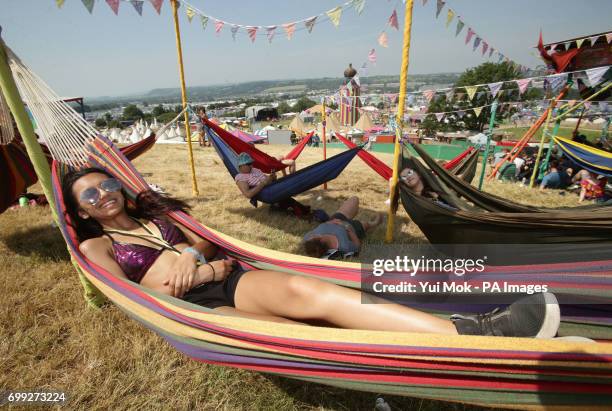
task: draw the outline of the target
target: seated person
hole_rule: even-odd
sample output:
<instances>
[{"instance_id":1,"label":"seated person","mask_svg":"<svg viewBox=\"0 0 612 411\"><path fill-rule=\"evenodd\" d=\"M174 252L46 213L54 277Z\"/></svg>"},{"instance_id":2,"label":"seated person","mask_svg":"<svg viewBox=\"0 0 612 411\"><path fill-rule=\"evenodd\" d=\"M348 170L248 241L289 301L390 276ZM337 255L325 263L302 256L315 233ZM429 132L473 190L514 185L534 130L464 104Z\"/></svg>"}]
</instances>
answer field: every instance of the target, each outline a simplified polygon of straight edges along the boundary
<instances>
[{"instance_id":1,"label":"seated person","mask_svg":"<svg viewBox=\"0 0 612 411\"><path fill-rule=\"evenodd\" d=\"M310 321L321 321L343 328L448 334L515 336L550 338L556 335L560 321L560 311L555 295L548 293L530 295L505 309L474 315L454 315L448 320L398 304L363 304L361 292L316 279L268 270L243 270L237 263L224 259L214 259L219 250L216 245L202 238L186 227L167 218L169 211L186 211L188 206L182 201L150 191L140 192L134 206L129 205L124 196L121 183L103 170L90 168L67 173L62 182L62 191L67 213L80 241L79 248L85 258L121 281L132 281L157 292L207 307L218 313L262 320L291 323Z\"/></svg>"},{"instance_id":2,"label":"seated person","mask_svg":"<svg viewBox=\"0 0 612 411\"><path fill-rule=\"evenodd\" d=\"M305 234L304 239L304 246L308 255L314 257L321 257L326 254L329 250L337 250L344 255L358 253L361 245L361 240L365 238L366 232L379 225L382 220L382 216L378 215L369 222L363 223L355 219L359 209L359 199L356 197L351 197L344 202L328 221L321 224L311 231Z\"/></svg>"},{"instance_id":3,"label":"seated person","mask_svg":"<svg viewBox=\"0 0 612 411\"><path fill-rule=\"evenodd\" d=\"M253 160L249 153L243 152L238 157L238 164L239 172L235 177L235 182L242 193L246 198L250 199L256 196L268 184L276 180L276 174L274 173L267 175L260 170L252 166ZM272 205L274 209L288 210L298 217L308 218L311 212L310 207L302 204L292 198L288 198Z\"/></svg>"},{"instance_id":4,"label":"seated person","mask_svg":"<svg viewBox=\"0 0 612 411\"><path fill-rule=\"evenodd\" d=\"M580 182L581 190L579 196L579 202L583 202L585 200L594 200L598 202L603 202L607 200L605 190L607 179L603 176L599 176L599 179L596 173L588 172L583 177Z\"/></svg>"},{"instance_id":5,"label":"seated person","mask_svg":"<svg viewBox=\"0 0 612 411\"><path fill-rule=\"evenodd\" d=\"M569 183L570 179L568 174L564 171L559 170L558 160L551 160L549 165L548 172L544 177L540 185L540 190L543 190L547 188L556 189L561 189L566 187Z\"/></svg>"}]
</instances>

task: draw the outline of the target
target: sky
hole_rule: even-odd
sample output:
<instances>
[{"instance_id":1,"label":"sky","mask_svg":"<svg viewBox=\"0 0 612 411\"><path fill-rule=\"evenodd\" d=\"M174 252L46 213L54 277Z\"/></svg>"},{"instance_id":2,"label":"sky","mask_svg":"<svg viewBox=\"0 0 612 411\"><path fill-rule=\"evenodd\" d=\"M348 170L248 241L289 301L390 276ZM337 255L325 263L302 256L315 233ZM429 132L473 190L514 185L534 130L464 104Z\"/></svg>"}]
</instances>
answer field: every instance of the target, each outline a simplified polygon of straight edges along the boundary
<instances>
[{"instance_id":1,"label":"sky","mask_svg":"<svg viewBox=\"0 0 612 411\"><path fill-rule=\"evenodd\" d=\"M114 96L148 92L154 88L179 87L179 81L173 22L169 1L165 0L159 17L149 2L145 2L143 16L139 16L130 4L122 0L118 17L114 15L104 0L96 0L93 14L89 14L80 0L67 0L59 10L53 0L0 0L0 23L3 39L30 68L41 77L61 96ZM376 49L377 65L369 64L368 75L400 74L404 4L399 0L365 0L365 8L360 16L351 8L344 9L339 27L334 27L329 20L317 22L311 34L298 28L289 42L280 28L270 45L262 32L252 44L245 32L240 32L234 42L227 25L217 37L212 23L203 31L197 16L189 24L182 6L179 11L187 87L261 80L331 77L340 77L349 62L358 68L366 61L369 50ZM463 43L469 25L491 45L518 63L531 67L541 64L534 47L542 29L545 42L552 42L611 30L612 0L449 0L445 3L461 16L466 25L459 37L454 37L456 20L446 29L446 9L435 19L436 0L429 0L424 7L421 0L414 0L409 72L417 74L459 72L488 60ZM245 25L278 25L307 18L341 5L344 0L187 0L201 11L222 20ZM387 20L395 8L399 14L400 32L388 26ZM383 48L376 42L383 29L387 34L389 47Z\"/></svg>"}]
</instances>

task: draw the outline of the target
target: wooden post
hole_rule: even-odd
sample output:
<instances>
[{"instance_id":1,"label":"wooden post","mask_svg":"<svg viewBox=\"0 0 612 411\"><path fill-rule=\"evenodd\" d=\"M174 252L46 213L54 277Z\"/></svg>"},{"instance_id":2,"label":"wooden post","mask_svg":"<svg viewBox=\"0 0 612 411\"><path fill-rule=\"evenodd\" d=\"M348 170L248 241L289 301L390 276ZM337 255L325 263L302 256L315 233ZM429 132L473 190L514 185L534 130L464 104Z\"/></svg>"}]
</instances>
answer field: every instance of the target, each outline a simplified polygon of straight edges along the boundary
<instances>
[{"instance_id":1,"label":"wooden post","mask_svg":"<svg viewBox=\"0 0 612 411\"><path fill-rule=\"evenodd\" d=\"M489 129L487 135L487 139L485 151L484 156L482 163L482 167L480 176L478 189L482 191L482 186L483 184L488 157L490 150L490 145L492 137L494 125L495 123L496 111L498 103L498 99L495 99L491 107L491 112L489 125Z\"/></svg>"},{"instance_id":2,"label":"wooden post","mask_svg":"<svg viewBox=\"0 0 612 411\"><path fill-rule=\"evenodd\" d=\"M323 149L323 157L324 161L327 157L326 156L326 114L325 97L323 97L322 102L322 127ZM323 187L326 191L327 188L327 182L325 182L323 186Z\"/></svg>"},{"instance_id":3,"label":"wooden post","mask_svg":"<svg viewBox=\"0 0 612 411\"><path fill-rule=\"evenodd\" d=\"M184 110L187 106L187 98L185 82L181 40L178 13L178 7L177 0L171 0L170 2L172 7L176 42L181 90L182 104ZM192 146L191 137L191 133L189 121L189 115L187 111L185 111L184 116L185 127L187 142L191 175L192 179L192 194L195 196L199 195L196 177Z\"/></svg>"},{"instance_id":4,"label":"wooden post","mask_svg":"<svg viewBox=\"0 0 612 411\"><path fill-rule=\"evenodd\" d=\"M544 141L548 132L550 123L554 110L556 103L556 99L551 100L551 109L549 110L544 129L543 129L539 147L534 166L534 170L531 177L529 186L531 189L534 185L536 178L538 174L538 169L540 165L540 161L543 150L544 145Z\"/></svg>"},{"instance_id":5,"label":"wooden post","mask_svg":"<svg viewBox=\"0 0 612 411\"><path fill-rule=\"evenodd\" d=\"M413 0L407 0L405 6L405 14L403 38L402 61L400 76L400 84L398 110L396 114L396 136L394 144L393 172L390 184L390 202L388 212L388 216L385 239L385 242L389 243L393 241L394 218L395 216L394 209L399 170L399 162L401 150L400 141L402 134L404 109L406 96L407 78L409 62L410 41L412 20Z\"/></svg>"}]
</instances>

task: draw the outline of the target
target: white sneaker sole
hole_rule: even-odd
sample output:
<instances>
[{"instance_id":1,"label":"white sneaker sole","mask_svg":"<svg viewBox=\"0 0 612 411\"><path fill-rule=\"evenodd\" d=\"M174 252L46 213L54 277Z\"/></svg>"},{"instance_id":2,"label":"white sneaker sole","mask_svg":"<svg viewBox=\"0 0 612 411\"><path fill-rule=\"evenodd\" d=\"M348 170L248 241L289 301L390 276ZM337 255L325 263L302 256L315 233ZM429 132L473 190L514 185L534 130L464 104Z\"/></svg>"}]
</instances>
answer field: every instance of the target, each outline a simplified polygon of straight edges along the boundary
<instances>
[{"instance_id":1,"label":"white sneaker sole","mask_svg":"<svg viewBox=\"0 0 612 411\"><path fill-rule=\"evenodd\" d=\"M544 298L546 306L545 316L544 321L538 333L534 338L553 338L557 333L559 328L560 322L560 308L557 299L554 294L550 293L543 293Z\"/></svg>"}]
</instances>

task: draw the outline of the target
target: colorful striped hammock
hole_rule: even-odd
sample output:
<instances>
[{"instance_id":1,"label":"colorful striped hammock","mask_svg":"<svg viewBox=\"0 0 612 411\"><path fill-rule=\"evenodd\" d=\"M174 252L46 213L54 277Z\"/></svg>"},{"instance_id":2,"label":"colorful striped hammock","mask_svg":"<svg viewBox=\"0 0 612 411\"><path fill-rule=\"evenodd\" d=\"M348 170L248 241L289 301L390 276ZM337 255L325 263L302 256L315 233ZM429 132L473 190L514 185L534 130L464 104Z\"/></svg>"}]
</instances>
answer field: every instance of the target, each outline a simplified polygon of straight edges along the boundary
<instances>
[{"instance_id":1,"label":"colorful striped hammock","mask_svg":"<svg viewBox=\"0 0 612 411\"><path fill-rule=\"evenodd\" d=\"M612 177L612 153L569 140L561 137L554 137L555 142L567 157L582 168L597 174L604 175L608 177Z\"/></svg>"},{"instance_id":2,"label":"colorful striped hammock","mask_svg":"<svg viewBox=\"0 0 612 411\"><path fill-rule=\"evenodd\" d=\"M512 338L362 331L300 325L280 324L221 315L211 310L148 290L135 283L118 278L86 260L79 250L75 233L66 218L60 184L63 166L53 163L53 184L61 231L79 268L96 287L130 316L162 336L178 350L195 359L207 363L241 368L357 390L519 409L531 408L564 409L571 406L583 409L609 409L612 403L612 344ZM168 216L217 245L248 268L269 269L313 277L350 287L360 288L361 264L313 259L258 247L223 234L199 223L185 213L172 213ZM126 158L107 139L99 138L90 147L90 165L105 169L122 181L128 198L134 199L137 192L147 189L146 183ZM582 267L558 264L528 267L530 273L562 274L565 282L557 287L580 290L581 280L590 276ZM604 338L612 338L611 326L588 325L588 319L565 318L564 326L574 335L579 328L584 336L604 331ZM527 267L497 267L496 271L510 275L524 273ZM606 275L592 266L594 276L606 283L610 291L609 270Z\"/></svg>"}]
</instances>

